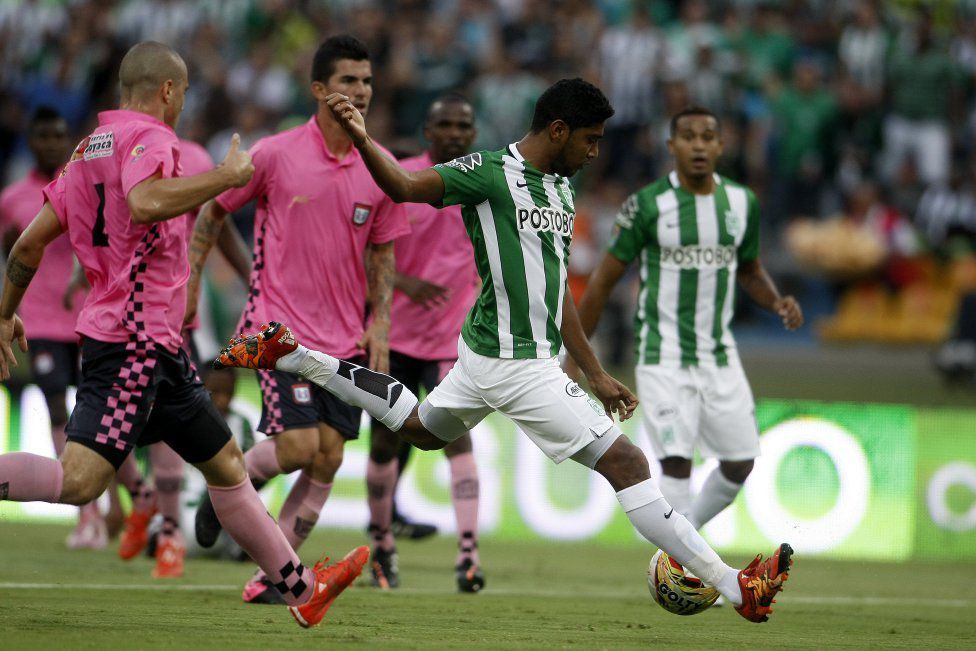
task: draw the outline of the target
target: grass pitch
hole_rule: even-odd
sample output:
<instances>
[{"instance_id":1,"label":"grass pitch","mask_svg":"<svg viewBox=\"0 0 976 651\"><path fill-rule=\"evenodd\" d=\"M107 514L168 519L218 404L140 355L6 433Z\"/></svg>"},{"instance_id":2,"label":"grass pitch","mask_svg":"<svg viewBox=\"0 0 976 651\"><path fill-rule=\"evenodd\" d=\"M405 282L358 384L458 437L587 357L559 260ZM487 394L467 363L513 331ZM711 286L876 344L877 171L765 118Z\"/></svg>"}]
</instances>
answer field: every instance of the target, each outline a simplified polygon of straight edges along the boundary
<instances>
[{"instance_id":1,"label":"grass pitch","mask_svg":"<svg viewBox=\"0 0 976 651\"><path fill-rule=\"evenodd\" d=\"M111 550L70 552L62 547L68 526L0 523L0 645L3 649L230 649L378 647L396 649L469 648L547 648L620 649L666 645L683 649L826 648L976 648L972 614L976 601L976 565L920 563L888 564L823 561L798 556L792 576L770 622L760 625L750 624L726 607L690 617L672 616L651 602L643 576L653 549L625 549L578 544L519 544L484 541L481 553L487 576L486 591L477 595L455 594L453 579L454 542L449 538L400 543L402 589L384 594L361 581L341 596L318 629L301 630L282 607L244 605L239 591L252 570L248 564L191 559L185 579L160 581L151 579L152 560L143 557L125 564ZM365 539L353 532L316 531L303 549L306 562L322 549L338 557Z\"/></svg>"}]
</instances>

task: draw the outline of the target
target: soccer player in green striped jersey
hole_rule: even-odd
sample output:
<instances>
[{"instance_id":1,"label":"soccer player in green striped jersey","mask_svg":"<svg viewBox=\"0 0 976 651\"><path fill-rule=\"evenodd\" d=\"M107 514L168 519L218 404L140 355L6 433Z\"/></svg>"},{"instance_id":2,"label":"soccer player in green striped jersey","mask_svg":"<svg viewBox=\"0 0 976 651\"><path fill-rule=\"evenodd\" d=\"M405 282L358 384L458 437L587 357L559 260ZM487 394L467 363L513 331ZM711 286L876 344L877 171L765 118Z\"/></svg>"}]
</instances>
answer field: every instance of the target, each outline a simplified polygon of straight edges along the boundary
<instances>
[{"instance_id":1,"label":"soccer player in green striped jersey","mask_svg":"<svg viewBox=\"0 0 976 651\"><path fill-rule=\"evenodd\" d=\"M739 613L751 621L766 621L772 600L787 576L792 549L785 543L764 563L758 557L742 573L726 565L682 515L667 502L650 475L647 457L621 433L611 414L628 419L638 404L632 393L604 371L584 335L573 300L566 288L566 268L575 217L573 191L567 179L598 154L598 142L613 111L602 91L581 79L559 81L539 96L530 132L519 141L497 151L478 152L419 171L406 171L372 144L360 114L344 95L331 95L327 101L357 147L376 182L396 201L424 202L437 206L459 204L484 286L463 327L455 366L422 403L396 379L300 346L284 324L270 324L259 334L234 340L218 359L218 364L294 371L345 401L362 408L406 440L423 449L440 449L464 434L494 410L506 415L555 463L570 458L601 473L609 481L634 528L735 604ZM559 367L557 355L563 344L578 364L600 402L592 399Z\"/></svg>"},{"instance_id":2,"label":"soccer player in green striped jersey","mask_svg":"<svg viewBox=\"0 0 976 651\"><path fill-rule=\"evenodd\" d=\"M704 108L688 108L672 117L669 148L675 162L675 171L630 195L618 213L615 234L605 257L593 273L578 309L584 332L592 334L609 293L631 263L638 260L641 282L635 321L636 373L643 420L664 474L659 485L667 500L698 529L732 503L750 472L760 448L752 393L739 361L730 327L736 283L759 305L778 314L789 331L803 325L802 309L792 296L781 296L759 259L759 210L753 191L714 173L722 148L720 126L715 115ZM704 456L719 459L719 465L706 480L700 493L692 501L689 488L693 451L697 447Z\"/></svg>"}]
</instances>

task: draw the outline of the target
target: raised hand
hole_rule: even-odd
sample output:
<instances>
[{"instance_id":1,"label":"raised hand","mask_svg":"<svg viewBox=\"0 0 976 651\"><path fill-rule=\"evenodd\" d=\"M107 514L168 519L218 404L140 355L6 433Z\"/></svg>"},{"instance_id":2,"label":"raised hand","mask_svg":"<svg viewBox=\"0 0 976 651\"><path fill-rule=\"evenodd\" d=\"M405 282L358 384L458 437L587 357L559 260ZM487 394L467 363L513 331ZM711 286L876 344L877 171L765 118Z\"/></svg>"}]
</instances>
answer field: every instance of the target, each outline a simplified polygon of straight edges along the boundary
<instances>
[{"instance_id":1,"label":"raised hand","mask_svg":"<svg viewBox=\"0 0 976 651\"><path fill-rule=\"evenodd\" d=\"M348 97L339 93L333 93L327 97L326 101L336 120L343 128L352 141L357 145L363 144L368 137L363 116L350 101Z\"/></svg>"},{"instance_id":2,"label":"raised hand","mask_svg":"<svg viewBox=\"0 0 976 651\"><path fill-rule=\"evenodd\" d=\"M227 154L220 165L227 173L232 187L241 187L247 184L250 180L254 173L255 169L250 156L246 150L240 149L240 135L236 132L232 137L231 144Z\"/></svg>"}]
</instances>

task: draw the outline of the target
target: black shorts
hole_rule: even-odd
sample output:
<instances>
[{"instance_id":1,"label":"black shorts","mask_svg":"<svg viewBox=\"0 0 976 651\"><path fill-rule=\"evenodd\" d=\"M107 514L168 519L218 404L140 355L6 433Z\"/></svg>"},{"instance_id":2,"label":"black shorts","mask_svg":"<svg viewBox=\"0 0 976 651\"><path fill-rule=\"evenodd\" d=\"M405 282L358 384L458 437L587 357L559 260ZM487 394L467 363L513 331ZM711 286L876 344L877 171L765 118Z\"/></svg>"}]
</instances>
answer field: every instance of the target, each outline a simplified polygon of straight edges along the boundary
<instances>
[{"instance_id":1,"label":"black shorts","mask_svg":"<svg viewBox=\"0 0 976 651\"><path fill-rule=\"evenodd\" d=\"M457 360L453 359L443 360L427 360L417 358L390 350L390 375L402 383L416 395L419 396L421 387L427 393L433 390L447 374Z\"/></svg>"},{"instance_id":2,"label":"black shorts","mask_svg":"<svg viewBox=\"0 0 976 651\"><path fill-rule=\"evenodd\" d=\"M32 371L33 381L41 390L45 396L64 395L68 386L77 386L80 378L80 351L77 343L73 343L41 339L33 339L28 342Z\"/></svg>"},{"instance_id":3,"label":"black shorts","mask_svg":"<svg viewBox=\"0 0 976 651\"><path fill-rule=\"evenodd\" d=\"M262 395L262 415L258 430L269 436L293 429L317 427L319 422L325 423L339 432L345 440L354 440L358 438L362 414L362 409L348 405L322 388L296 374L278 371L263 371L258 371L259 383ZM358 365L366 364L366 358L345 360Z\"/></svg>"},{"instance_id":4,"label":"black shorts","mask_svg":"<svg viewBox=\"0 0 976 651\"><path fill-rule=\"evenodd\" d=\"M75 406L66 429L68 438L96 451L118 468L135 447L163 441L190 463L199 463L210 459L231 439L231 432L217 412L184 350L175 354L149 343L108 343L87 339L81 345L82 369Z\"/></svg>"}]
</instances>

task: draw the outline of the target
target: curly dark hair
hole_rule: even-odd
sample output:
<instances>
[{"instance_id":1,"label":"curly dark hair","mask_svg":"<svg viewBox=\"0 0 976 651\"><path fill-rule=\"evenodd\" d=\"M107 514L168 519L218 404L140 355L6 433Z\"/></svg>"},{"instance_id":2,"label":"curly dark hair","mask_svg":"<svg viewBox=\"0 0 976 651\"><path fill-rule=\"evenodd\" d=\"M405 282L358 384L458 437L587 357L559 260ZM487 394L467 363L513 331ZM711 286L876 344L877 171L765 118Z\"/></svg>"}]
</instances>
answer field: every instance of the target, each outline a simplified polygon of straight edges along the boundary
<instances>
[{"instance_id":1,"label":"curly dark hair","mask_svg":"<svg viewBox=\"0 0 976 651\"><path fill-rule=\"evenodd\" d=\"M560 80L548 88L539 98L536 103L531 128L532 133L539 133L555 120L563 120L571 130L600 124L608 120L615 112L607 98L599 88L580 78Z\"/></svg>"}]
</instances>

